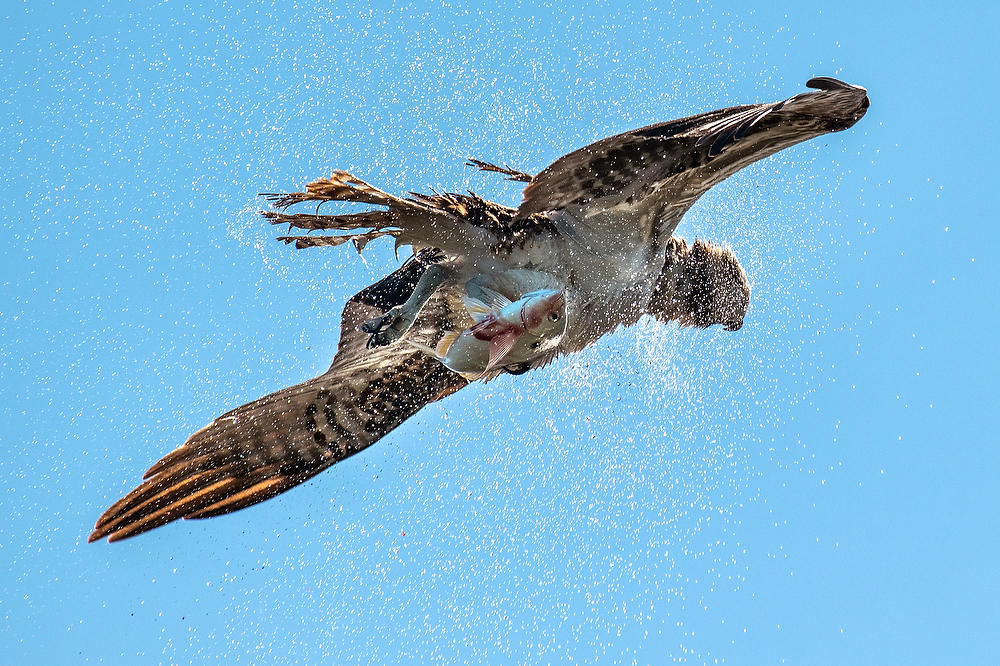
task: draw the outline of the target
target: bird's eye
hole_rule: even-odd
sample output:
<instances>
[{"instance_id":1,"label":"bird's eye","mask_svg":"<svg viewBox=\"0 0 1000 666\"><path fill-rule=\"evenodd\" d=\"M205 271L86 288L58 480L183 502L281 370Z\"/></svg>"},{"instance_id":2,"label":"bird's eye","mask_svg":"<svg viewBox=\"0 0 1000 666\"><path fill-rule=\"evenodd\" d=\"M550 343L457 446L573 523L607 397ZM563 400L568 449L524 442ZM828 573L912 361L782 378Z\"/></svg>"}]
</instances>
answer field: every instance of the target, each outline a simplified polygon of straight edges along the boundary
<instances>
[{"instance_id":1,"label":"bird's eye","mask_svg":"<svg viewBox=\"0 0 1000 666\"><path fill-rule=\"evenodd\" d=\"M555 312L553 312L549 314L549 319L554 322L558 321L560 317L559 313Z\"/></svg>"},{"instance_id":2,"label":"bird's eye","mask_svg":"<svg viewBox=\"0 0 1000 666\"><path fill-rule=\"evenodd\" d=\"M534 350L534 349L538 349L541 345L541 341L537 341L530 344L529 347Z\"/></svg>"}]
</instances>

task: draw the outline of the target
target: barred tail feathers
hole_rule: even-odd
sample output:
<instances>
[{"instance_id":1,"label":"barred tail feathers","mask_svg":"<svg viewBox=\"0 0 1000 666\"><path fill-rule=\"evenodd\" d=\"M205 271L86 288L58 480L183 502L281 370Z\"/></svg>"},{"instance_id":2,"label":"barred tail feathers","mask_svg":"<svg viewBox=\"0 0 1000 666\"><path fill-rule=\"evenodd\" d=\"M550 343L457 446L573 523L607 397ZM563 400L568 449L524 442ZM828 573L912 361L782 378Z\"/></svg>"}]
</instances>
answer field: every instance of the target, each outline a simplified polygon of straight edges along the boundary
<instances>
[{"instance_id":1,"label":"barred tail feathers","mask_svg":"<svg viewBox=\"0 0 1000 666\"><path fill-rule=\"evenodd\" d=\"M438 248L451 253L461 253L477 247L488 247L497 242L496 236L487 229L470 222L468 207L463 201L472 199L457 195L437 194L430 196L415 194L405 198L389 194L344 171L335 171L332 176L309 183L305 191L287 194L263 194L277 210L261 212L271 224L288 224L290 228L301 229L309 232L319 230L335 230L355 232L340 236L283 236L278 239L293 244L298 248L338 246L351 240L359 251L371 240L384 236L394 237L397 246L409 245L415 248ZM382 210L342 214L320 214L320 206L329 201L353 202L386 207ZM315 213L285 213L286 209L294 205L314 201L317 205Z\"/></svg>"}]
</instances>

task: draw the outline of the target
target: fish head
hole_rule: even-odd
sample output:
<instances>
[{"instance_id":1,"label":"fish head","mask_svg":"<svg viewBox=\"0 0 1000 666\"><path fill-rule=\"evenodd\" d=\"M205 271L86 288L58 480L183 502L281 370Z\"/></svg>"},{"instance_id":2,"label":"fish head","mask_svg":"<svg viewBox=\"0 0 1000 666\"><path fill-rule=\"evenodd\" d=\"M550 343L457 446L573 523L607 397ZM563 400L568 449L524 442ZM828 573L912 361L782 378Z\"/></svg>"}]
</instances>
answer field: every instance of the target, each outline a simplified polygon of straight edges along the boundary
<instances>
[{"instance_id":1,"label":"fish head","mask_svg":"<svg viewBox=\"0 0 1000 666\"><path fill-rule=\"evenodd\" d=\"M524 296L521 300L521 321L525 330L537 335L559 335L565 330L566 322L566 300L564 291L547 289L533 292Z\"/></svg>"}]
</instances>

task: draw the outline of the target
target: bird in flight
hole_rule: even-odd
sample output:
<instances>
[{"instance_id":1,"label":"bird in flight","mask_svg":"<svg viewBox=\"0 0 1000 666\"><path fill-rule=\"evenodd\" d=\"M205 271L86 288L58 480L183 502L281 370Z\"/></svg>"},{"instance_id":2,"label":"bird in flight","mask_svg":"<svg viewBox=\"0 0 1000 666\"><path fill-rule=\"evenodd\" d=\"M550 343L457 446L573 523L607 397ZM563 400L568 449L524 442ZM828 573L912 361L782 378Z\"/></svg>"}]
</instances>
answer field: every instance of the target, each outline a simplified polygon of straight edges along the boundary
<instances>
[{"instance_id":1,"label":"bird in flight","mask_svg":"<svg viewBox=\"0 0 1000 666\"><path fill-rule=\"evenodd\" d=\"M689 244L673 234L683 215L708 189L749 164L805 140L852 127L870 107L866 90L825 76L808 80L809 91L775 103L735 106L636 129L592 143L562 157L536 175L480 161L470 165L527 184L516 210L469 194L437 193L395 197L342 170L307 185L304 192L268 196L274 209L263 213L269 221L305 231L327 230L347 233L279 237L298 248L336 246L351 242L360 252L369 241L387 235L414 254L391 274L353 296L343 308L340 343L331 367L322 375L231 410L197 432L147 470L142 483L102 514L88 540L128 538L181 518L207 518L235 511L278 495L378 441L427 404L453 394L473 380L488 380L502 373L518 375L588 346L619 327L634 324L645 314L683 326L741 328L751 292L743 269L729 248L699 241ZM342 201L368 204L373 210L357 213L327 213L323 204ZM538 294L554 294L532 322L519 312L518 303L537 303ZM485 349L449 361L449 346L460 338L471 349ZM314 212L287 212L293 205L306 203ZM461 374L449 367L461 362L472 366Z\"/></svg>"}]
</instances>

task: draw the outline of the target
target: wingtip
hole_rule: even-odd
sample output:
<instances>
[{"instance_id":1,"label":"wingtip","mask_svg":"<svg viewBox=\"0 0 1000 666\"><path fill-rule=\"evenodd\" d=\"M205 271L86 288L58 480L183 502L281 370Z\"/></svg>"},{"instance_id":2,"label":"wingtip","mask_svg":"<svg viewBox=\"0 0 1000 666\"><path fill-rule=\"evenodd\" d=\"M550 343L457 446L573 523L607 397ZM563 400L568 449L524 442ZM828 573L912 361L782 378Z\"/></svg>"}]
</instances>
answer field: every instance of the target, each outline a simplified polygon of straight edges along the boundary
<instances>
[{"instance_id":1,"label":"wingtip","mask_svg":"<svg viewBox=\"0 0 1000 666\"><path fill-rule=\"evenodd\" d=\"M832 77L819 76L809 79L805 84L807 88L825 91L834 91L838 90L849 91L855 91L867 93L867 90L862 87L850 84Z\"/></svg>"},{"instance_id":2,"label":"wingtip","mask_svg":"<svg viewBox=\"0 0 1000 666\"><path fill-rule=\"evenodd\" d=\"M110 543L120 540L126 537L118 536L117 531L107 526L101 526L100 521L88 537L87 543L93 543L104 540Z\"/></svg>"},{"instance_id":3,"label":"wingtip","mask_svg":"<svg viewBox=\"0 0 1000 666\"><path fill-rule=\"evenodd\" d=\"M103 513L97 521L94 528L88 537L87 542L92 543L106 539L109 543L117 540L115 534L117 530L114 524L116 517L114 513L115 508L121 505L122 500L119 500L116 504Z\"/></svg>"},{"instance_id":4,"label":"wingtip","mask_svg":"<svg viewBox=\"0 0 1000 666\"><path fill-rule=\"evenodd\" d=\"M146 531L145 529L141 532L134 532L136 533L128 532L124 533L120 532L116 532L112 533L107 536L107 543L114 543L137 535Z\"/></svg>"}]
</instances>

